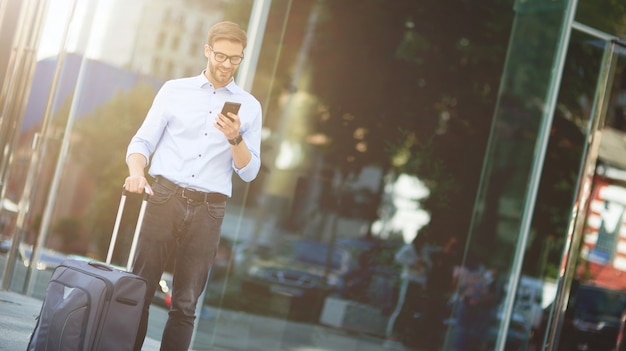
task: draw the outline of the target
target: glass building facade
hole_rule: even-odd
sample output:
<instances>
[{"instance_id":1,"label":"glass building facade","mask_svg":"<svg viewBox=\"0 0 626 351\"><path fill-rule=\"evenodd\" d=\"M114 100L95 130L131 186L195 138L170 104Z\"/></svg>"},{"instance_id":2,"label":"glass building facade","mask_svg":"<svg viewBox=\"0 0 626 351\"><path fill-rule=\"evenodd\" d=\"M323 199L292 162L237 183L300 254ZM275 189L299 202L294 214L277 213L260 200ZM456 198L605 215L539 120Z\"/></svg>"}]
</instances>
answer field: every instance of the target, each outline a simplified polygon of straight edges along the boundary
<instances>
[{"instance_id":1,"label":"glass building facade","mask_svg":"<svg viewBox=\"0 0 626 351\"><path fill-rule=\"evenodd\" d=\"M224 19L238 22L248 31L249 43L236 80L263 104L262 171L253 183L235 181L223 227L221 245L197 314L193 350L382 350L403 347L416 350L619 350L626 293L626 3L615 0L383 1L373 0L0 0L0 171L2 288L42 299L54 265L66 257L105 260L127 168L124 159L127 144L145 116L157 90L166 80L200 74L206 63L203 50L209 26ZM112 263L125 267L140 200L129 197ZM152 306L148 336L158 340L166 318L172 277L166 273Z\"/></svg>"}]
</instances>

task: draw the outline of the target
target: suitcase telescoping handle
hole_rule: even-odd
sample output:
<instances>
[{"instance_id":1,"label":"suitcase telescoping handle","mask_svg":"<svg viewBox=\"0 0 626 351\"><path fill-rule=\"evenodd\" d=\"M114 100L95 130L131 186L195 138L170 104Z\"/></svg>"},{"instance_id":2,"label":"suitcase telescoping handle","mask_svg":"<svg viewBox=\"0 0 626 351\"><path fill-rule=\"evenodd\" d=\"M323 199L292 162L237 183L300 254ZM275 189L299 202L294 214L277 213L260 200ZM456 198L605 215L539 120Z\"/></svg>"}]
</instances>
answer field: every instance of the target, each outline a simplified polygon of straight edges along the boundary
<instances>
[{"instance_id":1,"label":"suitcase telescoping handle","mask_svg":"<svg viewBox=\"0 0 626 351\"><path fill-rule=\"evenodd\" d=\"M141 228L147 204L148 194L146 190L144 193L142 203L140 209L136 226L126 267L127 272L131 270ZM106 263L110 264L117 239L120 225L126 200L127 194L126 190L123 190L114 226L111 240L107 254Z\"/></svg>"}]
</instances>

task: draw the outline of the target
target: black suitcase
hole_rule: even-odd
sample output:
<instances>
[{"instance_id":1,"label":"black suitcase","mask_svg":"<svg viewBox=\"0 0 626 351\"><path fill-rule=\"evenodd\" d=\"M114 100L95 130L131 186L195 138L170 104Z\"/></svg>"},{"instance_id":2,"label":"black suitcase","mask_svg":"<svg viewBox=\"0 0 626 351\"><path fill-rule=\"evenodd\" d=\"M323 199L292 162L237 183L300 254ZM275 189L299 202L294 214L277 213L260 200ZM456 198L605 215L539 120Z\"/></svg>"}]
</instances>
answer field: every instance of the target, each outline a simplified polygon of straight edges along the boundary
<instances>
[{"instance_id":1,"label":"black suitcase","mask_svg":"<svg viewBox=\"0 0 626 351\"><path fill-rule=\"evenodd\" d=\"M106 263L69 259L56 267L49 283L37 324L29 342L28 351L124 351L133 349L145 299L146 283L142 278L129 272L109 265L121 218L126 197L123 192ZM130 270L140 227L148 200L144 196L126 270Z\"/></svg>"}]
</instances>

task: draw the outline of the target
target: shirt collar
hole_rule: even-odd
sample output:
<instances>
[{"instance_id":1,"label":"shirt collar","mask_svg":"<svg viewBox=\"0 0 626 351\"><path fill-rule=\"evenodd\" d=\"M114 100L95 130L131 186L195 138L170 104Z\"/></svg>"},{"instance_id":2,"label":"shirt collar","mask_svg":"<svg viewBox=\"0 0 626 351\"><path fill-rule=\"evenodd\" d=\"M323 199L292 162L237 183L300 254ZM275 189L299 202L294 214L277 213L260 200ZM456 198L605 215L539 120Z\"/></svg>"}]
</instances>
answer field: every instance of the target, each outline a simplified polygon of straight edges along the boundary
<instances>
[{"instance_id":1,"label":"shirt collar","mask_svg":"<svg viewBox=\"0 0 626 351\"><path fill-rule=\"evenodd\" d=\"M204 87L211 84L210 82L204 74L206 70L203 70L196 78L199 87L203 88ZM224 87L223 88L227 89L229 92L234 93L238 93L242 90L235 82L232 78L231 82Z\"/></svg>"}]
</instances>

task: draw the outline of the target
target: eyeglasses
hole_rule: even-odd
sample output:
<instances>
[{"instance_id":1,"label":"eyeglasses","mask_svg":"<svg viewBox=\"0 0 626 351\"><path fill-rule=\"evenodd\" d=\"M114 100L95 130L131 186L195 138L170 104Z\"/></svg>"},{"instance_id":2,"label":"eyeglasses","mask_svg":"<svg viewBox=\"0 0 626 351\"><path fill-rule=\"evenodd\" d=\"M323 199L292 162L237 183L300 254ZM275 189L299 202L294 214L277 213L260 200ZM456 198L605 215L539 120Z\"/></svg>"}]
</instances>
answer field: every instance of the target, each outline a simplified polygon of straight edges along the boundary
<instances>
[{"instance_id":1,"label":"eyeglasses","mask_svg":"<svg viewBox=\"0 0 626 351\"><path fill-rule=\"evenodd\" d=\"M213 53L214 57L217 62L224 62L228 59L229 60L231 64L236 65L240 64L243 59L243 56L233 55L234 56L229 56L223 53L218 52L216 51L211 47L209 47Z\"/></svg>"}]
</instances>

